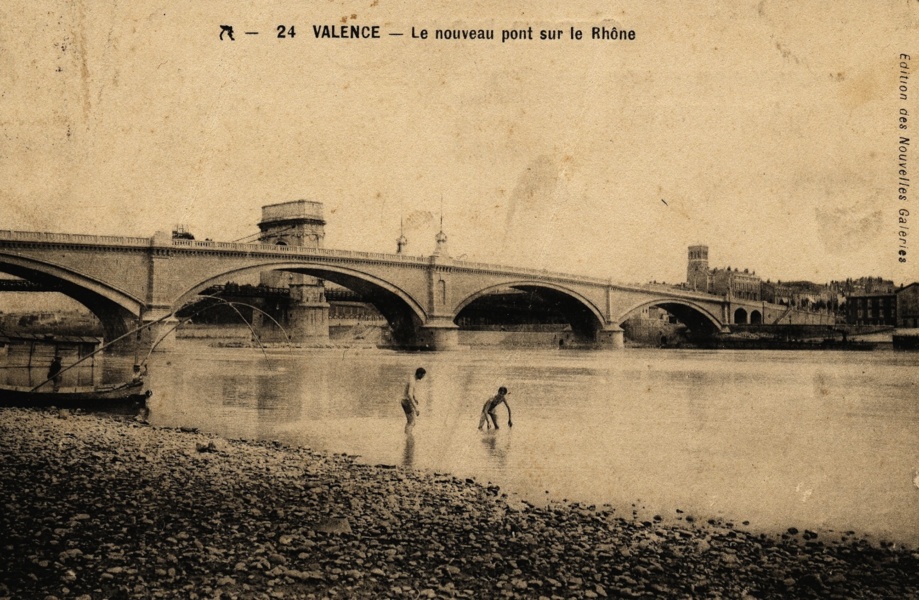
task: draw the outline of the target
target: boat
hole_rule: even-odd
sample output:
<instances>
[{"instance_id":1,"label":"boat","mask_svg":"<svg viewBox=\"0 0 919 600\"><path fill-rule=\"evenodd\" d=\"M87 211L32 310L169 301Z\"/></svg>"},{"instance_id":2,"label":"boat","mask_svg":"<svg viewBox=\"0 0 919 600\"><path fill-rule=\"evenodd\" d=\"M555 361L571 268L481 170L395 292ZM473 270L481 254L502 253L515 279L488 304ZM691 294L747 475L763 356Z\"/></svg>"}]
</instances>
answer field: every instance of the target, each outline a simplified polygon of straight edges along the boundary
<instances>
[{"instance_id":1,"label":"boat","mask_svg":"<svg viewBox=\"0 0 919 600\"><path fill-rule=\"evenodd\" d=\"M876 343L860 341L834 339L830 338L821 340L809 339L783 339L772 337L751 337L724 335L705 340L700 343L700 347L711 349L752 350L827 350L868 351L873 350L877 347Z\"/></svg>"},{"instance_id":2,"label":"boat","mask_svg":"<svg viewBox=\"0 0 919 600\"><path fill-rule=\"evenodd\" d=\"M894 349L899 350L919 350L919 334L894 334L892 337L892 344Z\"/></svg>"},{"instance_id":3,"label":"boat","mask_svg":"<svg viewBox=\"0 0 919 600\"><path fill-rule=\"evenodd\" d=\"M145 385L143 379L136 379L129 382L115 385L86 387L59 387L56 391L52 389L50 383L37 389L27 387L7 386L0 385L0 406L76 408L97 409L115 407L143 407L153 392L144 389Z\"/></svg>"}]
</instances>

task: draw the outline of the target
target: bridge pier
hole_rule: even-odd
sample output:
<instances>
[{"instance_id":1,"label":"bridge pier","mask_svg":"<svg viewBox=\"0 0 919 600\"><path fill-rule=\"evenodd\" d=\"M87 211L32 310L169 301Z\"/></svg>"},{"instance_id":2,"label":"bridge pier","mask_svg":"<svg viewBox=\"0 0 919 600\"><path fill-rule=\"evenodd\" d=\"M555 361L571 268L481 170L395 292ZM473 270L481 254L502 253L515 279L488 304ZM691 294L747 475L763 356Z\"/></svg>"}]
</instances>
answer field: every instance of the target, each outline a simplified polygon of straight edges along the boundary
<instances>
[{"instance_id":1,"label":"bridge pier","mask_svg":"<svg viewBox=\"0 0 919 600\"><path fill-rule=\"evenodd\" d=\"M289 334L293 343L322 344L329 342L329 327L328 322L329 304L324 302L294 302L288 309Z\"/></svg>"},{"instance_id":2,"label":"bridge pier","mask_svg":"<svg viewBox=\"0 0 919 600\"><path fill-rule=\"evenodd\" d=\"M167 309L152 309L144 312L141 325L150 325L141 330L139 342L139 350L148 351L155 345L155 352L164 352L174 350L176 345L176 330L179 320ZM171 315L164 318L167 314ZM151 325L154 321L158 322Z\"/></svg>"},{"instance_id":3,"label":"bridge pier","mask_svg":"<svg viewBox=\"0 0 919 600\"><path fill-rule=\"evenodd\" d=\"M329 340L329 326L328 322L329 304L324 302L301 302L296 300L283 303L280 307L264 307L270 309L271 319L259 312L254 312L252 325L260 342L301 344L306 346L327 344Z\"/></svg>"},{"instance_id":4,"label":"bridge pier","mask_svg":"<svg viewBox=\"0 0 919 600\"><path fill-rule=\"evenodd\" d=\"M423 349L438 351L454 350L459 348L459 328L450 318L437 318L430 319L419 329L419 337L420 345Z\"/></svg>"},{"instance_id":5,"label":"bridge pier","mask_svg":"<svg viewBox=\"0 0 919 600\"><path fill-rule=\"evenodd\" d=\"M624 348L624 331L618 324L614 324L598 331L597 332L597 342L600 347L608 349L620 349Z\"/></svg>"}]
</instances>

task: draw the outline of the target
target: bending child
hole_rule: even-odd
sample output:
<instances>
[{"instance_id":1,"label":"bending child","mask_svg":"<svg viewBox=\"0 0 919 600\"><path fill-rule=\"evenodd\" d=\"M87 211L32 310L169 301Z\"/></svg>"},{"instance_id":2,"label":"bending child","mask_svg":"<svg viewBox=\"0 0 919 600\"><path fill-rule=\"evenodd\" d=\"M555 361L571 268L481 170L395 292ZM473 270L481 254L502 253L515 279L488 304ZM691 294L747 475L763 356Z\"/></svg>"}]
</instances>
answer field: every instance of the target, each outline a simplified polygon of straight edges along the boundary
<instances>
[{"instance_id":1,"label":"bending child","mask_svg":"<svg viewBox=\"0 0 919 600\"><path fill-rule=\"evenodd\" d=\"M502 386L498 389L498 394L486 401L483 407L479 424L478 429L482 429L483 425L487 425L490 430L493 424L495 430L499 428L497 423L496 408L503 403L507 409L508 413L508 427L512 427L511 410L505 396L509 393L506 387Z\"/></svg>"}]
</instances>

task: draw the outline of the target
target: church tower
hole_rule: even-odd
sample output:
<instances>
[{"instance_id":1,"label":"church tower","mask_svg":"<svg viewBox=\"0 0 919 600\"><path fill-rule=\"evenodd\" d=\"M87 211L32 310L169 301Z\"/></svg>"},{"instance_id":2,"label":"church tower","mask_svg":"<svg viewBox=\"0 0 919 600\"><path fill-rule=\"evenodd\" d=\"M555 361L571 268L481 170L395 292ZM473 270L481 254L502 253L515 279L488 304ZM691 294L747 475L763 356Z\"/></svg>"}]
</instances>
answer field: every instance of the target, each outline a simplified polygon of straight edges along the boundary
<instances>
[{"instance_id":1,"label":"church tower","mask_svg":"<svg viewBox=\"0 0 919 600\"><path fill-rule=\"evenodd\" d=\"M708 246L704 245L695 245L688 248L688 258L687 281L688 287L693 290L703 292L709 292L710 271L708 260Z\"/></svg>"}]
</instances>

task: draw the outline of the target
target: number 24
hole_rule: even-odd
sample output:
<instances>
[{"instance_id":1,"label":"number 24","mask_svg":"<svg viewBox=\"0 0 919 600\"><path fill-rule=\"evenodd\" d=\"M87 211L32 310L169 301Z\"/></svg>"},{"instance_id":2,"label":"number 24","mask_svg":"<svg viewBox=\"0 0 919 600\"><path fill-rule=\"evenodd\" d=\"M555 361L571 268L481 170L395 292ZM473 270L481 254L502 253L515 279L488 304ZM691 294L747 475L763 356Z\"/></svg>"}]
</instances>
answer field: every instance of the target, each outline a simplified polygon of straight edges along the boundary
<instances>
[{"instance_id":1,"label":"number 24","mask_svg":"<svg viewBox=\"0 0 919 600\"><path fill-rule=\"evenodd\" d=\"M285 38L287 37L294 38L296 34L294 26L292 25L288 28L283 25L278 25L276 29L278 33L277 36L279 38Z\"/></svg>"}]
</instances>

